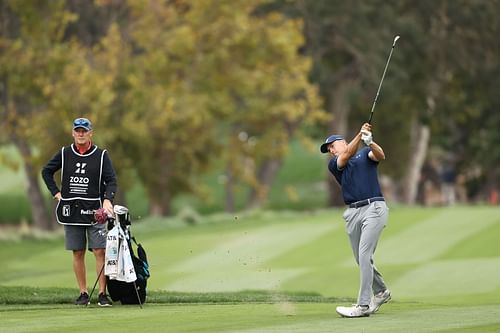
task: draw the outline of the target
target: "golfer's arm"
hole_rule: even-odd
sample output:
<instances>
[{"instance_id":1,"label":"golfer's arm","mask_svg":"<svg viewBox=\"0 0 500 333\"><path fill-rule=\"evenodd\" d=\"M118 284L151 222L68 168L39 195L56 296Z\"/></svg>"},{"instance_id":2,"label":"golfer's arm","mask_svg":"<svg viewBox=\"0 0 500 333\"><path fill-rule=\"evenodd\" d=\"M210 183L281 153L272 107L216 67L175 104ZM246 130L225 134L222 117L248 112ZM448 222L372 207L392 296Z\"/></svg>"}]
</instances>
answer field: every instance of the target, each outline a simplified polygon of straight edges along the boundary
<instances>
[{"instance_id":1,"label":"golfer's arm","mask_svg":"<svg viewBox=\"0 0 500 333\"><path fill-rule=\"evenodd\" d=\"M341 153L337 159L337 166L340 170L341 169L347 165L347 163L352 156L357 152L359 145L361 141L361 133L359 132L351 141L347 146L347 148L342 154Z\"/></svg>"},{"instance_id":2,"label":"golfer's arm","mask_svg":"<svg viewBox=\"0 0 500 333\"><path fill-rule=\"evenodd\" d=\"M373 142L370 144L370 148L371 150L368 155L369 158L375 161L380 161L385 160L385 154L383 150L377 143Z\"/></svg>"}]
</instances>

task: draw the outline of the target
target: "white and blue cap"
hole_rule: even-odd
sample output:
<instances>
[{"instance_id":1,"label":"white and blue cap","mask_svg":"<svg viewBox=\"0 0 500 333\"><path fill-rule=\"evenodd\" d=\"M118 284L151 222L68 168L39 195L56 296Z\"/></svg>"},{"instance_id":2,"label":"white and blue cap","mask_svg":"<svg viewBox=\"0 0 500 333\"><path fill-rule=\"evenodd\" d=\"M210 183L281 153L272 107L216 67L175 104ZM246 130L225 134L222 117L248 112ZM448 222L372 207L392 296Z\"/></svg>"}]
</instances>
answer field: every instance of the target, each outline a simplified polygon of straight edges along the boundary
<instances>
[{"instance_id":1,"label":"white and blue cap","mask_svg":"<svg viewBox=\"0 0 500 333\"><path fill-rule=\"evenodd\" d=\"M326 142L322 144L320 148L320 151L323 153L327 153L328 151L328 145L338 140L344 140L344 137L341 135L331 135L324 141Z\"/></svg>"},{"instance_id":2,"label":"white and blue cap","mask_svg":"<svg viewBox=\"0 0 500 333\"><path fill-rule=\"evenodd\" d=\"M82 128L86 130L87 131L91 131L92 129L92 124L90 120L86 118L76 118L73 123L73 130L74 130L78 128Z\"/></svg>"}]
</instances>

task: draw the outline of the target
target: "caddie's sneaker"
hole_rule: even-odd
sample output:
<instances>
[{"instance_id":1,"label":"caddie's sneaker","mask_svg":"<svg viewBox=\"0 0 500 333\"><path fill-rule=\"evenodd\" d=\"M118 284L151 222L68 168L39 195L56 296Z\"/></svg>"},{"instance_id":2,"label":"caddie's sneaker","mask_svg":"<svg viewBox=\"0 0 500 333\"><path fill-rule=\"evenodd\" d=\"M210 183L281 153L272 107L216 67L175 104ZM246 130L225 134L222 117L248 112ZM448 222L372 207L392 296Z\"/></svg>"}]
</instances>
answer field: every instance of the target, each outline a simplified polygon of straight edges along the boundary
<instances>
[{"instance_id":1,"label":"caddie's sneaker","mask_svg":"<svg viewBox=\"0 0 500 333\"><path fill-rule=\"evenodd\" d=\"M382 305L390 300L391 300L391 293L389 289L384 290L386 291L380 292L372 297L372 299L370 303L370 312L373 313L377 312L381 306Z\"/></svg>"},{"instance_id":2,"label":"caddie's sneaker","mask_svg":"<svg viewBox=\"0 0 500 333\"><path fill-rule=\"evenodd\" d=\"M87 292L82 292L79 297L76 299L75 304L78 305L86 305L90 304L90 301L89 296Z\"/></svg>"},{"instance_id":3,"label":"caddie's sneaker","mask_svg":"<svg viewBox=\"0 0 500 333\"><path fill-rule=\"evenodd\" d=\"M353 318L358 317L365 317L370 315L370 310L369 306L365 305L366 306L359 305L355 305L351 307L346 307L340 306L336 308L336 312L343 317Z\"/></svg>"},{"instance_id":4,"label":"caddie's sneaker","mask_svg":"<svg viewBox=\"0 0 500 333\"><path fill-rule=\"evenodd\" d=\"M112 302L108 299L107 295L103 293L100 293L98 296L98 305L102 307L105 307L112 306Z\"/></svg>"}]
</instances>

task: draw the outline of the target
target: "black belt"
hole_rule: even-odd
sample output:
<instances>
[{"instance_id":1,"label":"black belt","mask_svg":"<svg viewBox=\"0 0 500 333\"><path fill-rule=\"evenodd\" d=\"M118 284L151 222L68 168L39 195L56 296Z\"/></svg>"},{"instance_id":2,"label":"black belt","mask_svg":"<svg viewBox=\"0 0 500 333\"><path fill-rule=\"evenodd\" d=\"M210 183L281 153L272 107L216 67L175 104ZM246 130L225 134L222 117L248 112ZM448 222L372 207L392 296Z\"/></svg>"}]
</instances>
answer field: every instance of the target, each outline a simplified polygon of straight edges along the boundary
<instances>
[{"instance_id":1,"label":"black belt","mask_svg":"<svg viewBox=\"0 0 500 333\"><path fill-rule=\"evenodd\" d=\"M372 202L381 201L385 201L384 197L375 197L371 198L359 201L349 204L349 208L357 208L365 206L371 203Z\"/></svg>"}]
</instances>

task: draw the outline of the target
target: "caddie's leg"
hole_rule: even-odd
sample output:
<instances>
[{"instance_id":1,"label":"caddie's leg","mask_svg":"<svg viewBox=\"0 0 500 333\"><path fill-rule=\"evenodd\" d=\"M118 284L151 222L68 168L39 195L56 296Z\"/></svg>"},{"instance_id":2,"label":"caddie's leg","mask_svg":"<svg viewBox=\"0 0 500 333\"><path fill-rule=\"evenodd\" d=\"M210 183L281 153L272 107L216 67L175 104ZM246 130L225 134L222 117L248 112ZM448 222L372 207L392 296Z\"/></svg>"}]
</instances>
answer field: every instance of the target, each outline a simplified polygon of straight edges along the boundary
<instances>
[{"instance_id":1,"label":"caddie's leg","mask_svg":"<svg viewBox=\"0 0 500 333\"><path fill-rule=\"evenodd\" d=\"M87 289L86 279L85 256L85 250L73 250L73 268L76 278L79 289L80 289L80 293L88 292Z\"/></svg>"},{"instance_id":2,"label":"caddie's leg","mask_svg":"<svg viewBox=\"0 0 500 333\"><path fill-rule=\"evenodd\" d=\"M358 304L370 304L371 298L373 295L373 283L374 279L377 274L374 273L373 256L381 233L387 222L387 208L384 202L375 202L367 206L366 210L363 210L365 218L361 228L362 229L359 245L360 286L358 300ZM381 276L379 272L378 276Z\"/></svg>"},{"instance_id":3,"label":"caddie's leg","mask_svg":"<svg viewBox=\"0 0 500 333\"><path fill-rule=\"evenodd\" d=\"M65 239L65 248L72 251L73 263L73 269L77 282L79 288L81 293L87 292L86 278L85 257L85 250L87 241L86 236L85 227L69 225L64 225Z\"/></svg>"}]
</instances>

